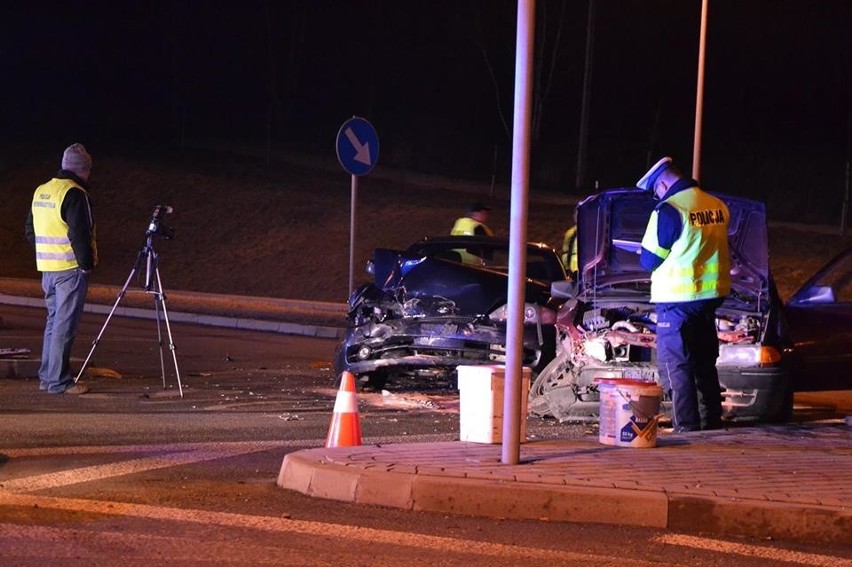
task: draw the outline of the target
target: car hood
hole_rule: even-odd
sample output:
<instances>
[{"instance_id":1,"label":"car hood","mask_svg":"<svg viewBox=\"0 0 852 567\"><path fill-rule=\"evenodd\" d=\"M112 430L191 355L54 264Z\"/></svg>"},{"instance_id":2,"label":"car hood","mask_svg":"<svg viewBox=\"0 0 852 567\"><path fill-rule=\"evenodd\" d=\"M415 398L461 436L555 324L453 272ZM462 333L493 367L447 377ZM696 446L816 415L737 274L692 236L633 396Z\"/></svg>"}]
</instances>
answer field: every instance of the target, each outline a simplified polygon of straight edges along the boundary
<instances>
[{"instance_id":1,"label":"car hood","mask_svg":"<svg viewBox=\"0 0 852 567\"><path fill-rule=\"evenodd\" d=\"M578 246L578 291L582 294L596 293L625 285L650 282L650 275L639 263L641 242L651 213L658 202L650 192L634 188L622 188L609 190L590 196L577 205ZM727 204L730 214L728 238L731 262L732 290L760 298L768 293L769 283L768 241L765 206L760 202L730 195L713 194Z\"/></svg>"},{"instance_id":2,"label":"car hood","mask_svg":"<svg viewBox=\"0 0 852 567\"><path fill-rule=\"evenodd\" d=\"M374 286L402 300L439 298L455 303L456 313L463 315L487 315L507 302L508 276L501 272L473 266L469 266L434 257L413 255L402 252L385 249L376 249L373 256ZM547 303L549 296L549 282L527 279L525 291L525 301L542 305Z\"/></svg>"}]
</instances>

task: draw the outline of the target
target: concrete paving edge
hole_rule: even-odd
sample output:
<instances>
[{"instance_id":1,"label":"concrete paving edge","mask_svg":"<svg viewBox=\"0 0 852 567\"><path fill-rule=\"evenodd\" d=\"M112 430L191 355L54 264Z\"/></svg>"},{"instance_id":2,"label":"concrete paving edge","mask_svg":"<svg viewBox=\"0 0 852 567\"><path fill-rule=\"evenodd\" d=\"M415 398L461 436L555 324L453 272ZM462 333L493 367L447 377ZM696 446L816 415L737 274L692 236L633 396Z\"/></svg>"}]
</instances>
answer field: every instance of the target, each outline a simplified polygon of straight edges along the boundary
<instances>
[{"instance_id":1,"label":"concrete paving edge","mask_svg":"<svg viewBox=\"0 0 852 567\"><path fill-rule=\"evenodd\" d=\"M166 301L170 322L200 325L333 339L342 339L345 333L344 322L345 304L287 300L179 292L169 292ZM44 307L44 299L34 295L31 284L24 284L28 289L12 294L4 293L10 280L0 278L0 304L34 307ZM109 314L121 288L102 287L89 292L91 297L111 299L111 304L87 302L83 311L90 313ZM151 307L125 306L119 303L113 316L146 319L156 319L153 299L148 298ZM239 313L262 312L271 315L276 319L240 316ZM137 301L125 303L138 305Z\"/></svg>"},{"instance_id":2,"label":"concrete paving edge","mask_svg":"<svg viewBox=\"0 0 852 567\"><path fill-rule=\"evenodd\" d=\"M358 468L329 462L322 457L329 450L304 450L286 455L277 481L278 486L314 497L364 504L378 505L412 510L497 518L604 523L664 528L667 524L667 504L665 495L659 492L624 491L616 489L598 489L591 500L587 489L567 486L543 490L539 486L423 474L410 474Z\"/></svg>"},{"instance_id":3,"label":"concrete paving edge","mask_svg":"<svg viewBox=\"0 0 852 567\"><path fill-rule=\"evenodd\" d=\"M277 480L277 486L310 496L340 501L422 511L507 519L601 523L667 529L686 532L806 541L847 543L852 529L852 514L848 510L764 501L679 495L662 491L541 484L467 478L462 474L433 475L415 470L392 471L378 463L373 466L349 466L333 454L346 448L298 450L285 456Z\"/></svg>"},{"instance_id":4,"label":"concrete paving edge","mask_svg":"<svg viewBox=\"0 0 852 567\"><path fill-rule=\"evenodd\" d=\"M167 293L166 307L170 324L180 323L339 340L344 337L345 304L197 293L176 291ZM115 306L114 316L155 320L157 316L154 299L142 293L130 298L128 293L115 305L122 288L107 286L92 285L83 312L102 314L106 317ZM44 308L44 301L39 281L8 278L0 278L0 304ZM39 359L0 359L0 378L32 377L37 374ZM258 317L245 316L252 313ZM330 324L338 321L340 325Z\"/></svg>"}]
</instances>

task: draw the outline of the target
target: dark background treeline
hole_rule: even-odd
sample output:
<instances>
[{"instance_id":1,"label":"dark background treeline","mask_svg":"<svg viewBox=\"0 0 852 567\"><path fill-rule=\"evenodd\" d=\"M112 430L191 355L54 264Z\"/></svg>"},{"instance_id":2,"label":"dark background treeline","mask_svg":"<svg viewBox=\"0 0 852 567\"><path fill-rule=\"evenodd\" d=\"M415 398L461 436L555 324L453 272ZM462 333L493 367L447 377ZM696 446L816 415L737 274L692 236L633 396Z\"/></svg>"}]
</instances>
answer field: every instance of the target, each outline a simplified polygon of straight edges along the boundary
<instances>
[{"instance_id":1,"label":"dark background treeline","mask_svg":"<svg viewBox=\"0 0 852 567\"><path fill-rule=\"evenodd\" d=\"M0 93L3 144L54 151L79 140L100 155L189 151L202 145L237 151L249 147L271 161L282 151L333 158L336 130L352 114L367 117L380 133L382 166L480 181L507 182L510 172L516 2L511 0L442 0L427 2L391 0L171 1L13 2L3 5L4 34L0 42L0 67L6 79ZM850 137L850 37L852 4L846 0L714 0L710 5L701 181L707 188L765 200L773 219L838 225L847 190ZM691 169L701 0L538 0L537 5L535 98L531 188L583 196L599 186L630 185L658 156L671 155ZM587 69L590 73L587 150L582 179L577 178L582 95ZM4 171L16 165L12 149L0 158ZM587 30L593 33L591 66L586 65Z\"/></svg>"}]
</instances>

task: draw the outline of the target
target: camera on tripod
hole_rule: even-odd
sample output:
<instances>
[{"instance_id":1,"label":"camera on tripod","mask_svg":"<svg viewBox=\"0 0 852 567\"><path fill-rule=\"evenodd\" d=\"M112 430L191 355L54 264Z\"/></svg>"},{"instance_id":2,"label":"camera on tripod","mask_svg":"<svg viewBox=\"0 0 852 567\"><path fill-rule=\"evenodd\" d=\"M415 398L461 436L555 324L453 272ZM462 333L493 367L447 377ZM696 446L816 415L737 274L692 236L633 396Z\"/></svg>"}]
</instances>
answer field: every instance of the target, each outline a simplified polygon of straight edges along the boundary
<instances>
[{"instance_id":1,"label":"camera on tripod","mask_svg":"<svg viewBox=\"0 0 852 567\"><path fill-rule=\"evenodd\" d=\"M134 264L108 315L104 324L94 341L88 355L74 380L75 384L79 380L89 363L96 347L121 300L125 295L131 282L138 271L144 267L144 281L143 290L154 297L157 326L157 336L159 344L161 372L164 388L166 387L165 368L163 352L163 344L161 332L161 313L164 320L175 370L176 379L181 398L183 394L179 368L171 332L171 327L166 306L166 299L160 276L159 265L159 254L155 251L153 236L161 236L166 239L172 239L175 232L173 228L168 226L163 223L164 218L173 212L173 207L159 204L156 205L148 226L143 244L139 250Z\"/></svg>"},{"instance_id":2,"label":"camera on tripod","mask_svg":"<svg viewBox=\"0 0 852 567\"><path fill-rule=\"evenodd\" d=\"M165 216L172 213L174 209L170 206L164 205L156 205L148 226L146 233L147 236L160 236L166 239L172 239L175 234L175 229L167 225L162 222Z\"/></svg>"}]
</instances>

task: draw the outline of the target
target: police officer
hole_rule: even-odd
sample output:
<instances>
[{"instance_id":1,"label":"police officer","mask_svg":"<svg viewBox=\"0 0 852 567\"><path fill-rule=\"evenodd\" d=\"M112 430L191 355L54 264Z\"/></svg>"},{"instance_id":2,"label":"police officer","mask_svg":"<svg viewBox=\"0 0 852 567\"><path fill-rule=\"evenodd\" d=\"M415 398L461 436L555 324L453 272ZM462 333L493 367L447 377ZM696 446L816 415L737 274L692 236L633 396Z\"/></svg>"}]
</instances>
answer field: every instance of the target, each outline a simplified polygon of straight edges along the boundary
<instances>
[{"instance_id":1,"label":"police officer","mask_svg":"<svg viewBox=\"0 0 852 567\"><path fill-rule=\"evenodd\" d=\"M673 401L672 419L674 431L681 432L721 428L721 390L715 363L719 353L714 313L730 290L730 265L727 236L729 212L724 202L701 190L695 180L683 176L669 157L663 157L636 183L640 189L651 191L660 201L652 212L643 238L640 261L643 268L651 272L651 301L656 304L657 320L657 356L660 376Z\"/></svg>"},{"instance_id":2,"label":"police officer","mask_svg":"<svg viewBox=\"0 0 852 567\"><path fill-rule=\"evenodd\" d=\"M35 249L37 270L42 273L42 284L48 314L45 325L43 346L39 371L40 389L53 394L85 394L89 387L75 383L69 367L70 352L75 338L87 293L89 274L97 263L97 250L95 238L95 229L87 183L91 174L92 159L82 144L76 143L66 148L61 163L61 169L55 177L35 190L29 215L25 224L26 236Z\"/></svg>"},{"instance_id":3,"label":"police officer","mask_svg":"<svg viewBox=\"0 0 852 567\"><path fill-rule=\"evenodd\" d=\"M489 216L490 208L481 202L474 202L467 207L467 215L456 220L451 230L451 235L460 235L493 236L493 232L486 224Z\"/></svg>"}]
</instances>

